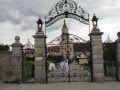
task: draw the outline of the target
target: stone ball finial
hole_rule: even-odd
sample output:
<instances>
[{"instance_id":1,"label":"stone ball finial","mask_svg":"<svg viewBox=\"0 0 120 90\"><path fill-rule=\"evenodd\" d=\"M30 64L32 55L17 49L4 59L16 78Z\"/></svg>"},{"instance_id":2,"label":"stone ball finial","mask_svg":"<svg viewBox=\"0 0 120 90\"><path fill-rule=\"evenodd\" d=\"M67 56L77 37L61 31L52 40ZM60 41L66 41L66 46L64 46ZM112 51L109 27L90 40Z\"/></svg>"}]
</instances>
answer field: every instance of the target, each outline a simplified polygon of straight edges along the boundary
<instances>
[{"instance_id":1,"label":"stone ball finial","mask_svg":"<svg viewBox=\"0 0 120 90\"><path fill-rule=\"evenodd\" d=\"M118 38L120 38L120 32L117 33Z\"/></svg>"},{"instance_id":2,"label":"stone ball finial","mask_svg":"<svg viewBox=\"0 0 120 90\"><path fill-rule=\"evenodd\" d=\"M20 41L20 37L19 36L15 36L14 40L15 38L15 43L14 43L10 46L15 47L22 47L24 46L20 43L19 39Z\"/></svg>"},{"instance_id":3,"label":"stone ball finial","mask_svg":"<svg viewBox=\"0 0 120 90\"><path fill-rule=\"evenodd\" d=\"M19 36L15 36L15 41L19 41L20 39L20 37Z\"/></svg>"}]
</instances>

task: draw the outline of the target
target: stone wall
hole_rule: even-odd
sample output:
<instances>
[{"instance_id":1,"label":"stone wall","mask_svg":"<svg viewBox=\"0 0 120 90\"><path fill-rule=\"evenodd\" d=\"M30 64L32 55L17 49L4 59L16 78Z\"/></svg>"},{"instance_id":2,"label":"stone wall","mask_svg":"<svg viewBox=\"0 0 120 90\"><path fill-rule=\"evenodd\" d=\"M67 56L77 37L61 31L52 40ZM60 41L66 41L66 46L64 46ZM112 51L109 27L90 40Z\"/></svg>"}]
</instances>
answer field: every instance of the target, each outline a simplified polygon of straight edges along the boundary
<instances>
[{"instance_id":1,"label":"stone wall","mask_svg":"<svg viewBox=\"0 0 120 90\"><path fill-rule=\"evenodd\" d=\"M15 43L14 43L10 46L12 46L12 51L0 51L0 82L18 82L16 83L22 82L22 49L23 45L19 42L20 38L21 37L17 36L15 38Z\"/></svg>"},{"instance_id":2,"label":"stone wall","mask_svg":"<svg viewBox=\"0 0 120 90\"><path fill-rule=\"evenodd\" d=\"M10 68L11 70L10 63L11 65L12 52L10 51L0 51L0 82L8 81L9 77L11 77L11 71Z\"/></svg>"}]
</instances>

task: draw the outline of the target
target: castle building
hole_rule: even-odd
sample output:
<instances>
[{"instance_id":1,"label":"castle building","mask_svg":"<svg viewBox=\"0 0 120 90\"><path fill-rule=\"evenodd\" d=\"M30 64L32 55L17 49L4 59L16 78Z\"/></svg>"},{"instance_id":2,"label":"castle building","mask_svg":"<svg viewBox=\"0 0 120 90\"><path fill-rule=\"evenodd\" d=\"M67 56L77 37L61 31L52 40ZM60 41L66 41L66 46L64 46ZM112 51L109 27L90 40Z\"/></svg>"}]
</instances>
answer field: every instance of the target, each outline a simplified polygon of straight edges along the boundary
<instances>
[{"instance_id":1,"label":"castle building","mask_svg":"<svg viewBox=\"0 0 120 90\"><path fill-rule=\"evenodd\" d=\"M24 57L28 57L33 58L34 57L34 53L35 49L34 51L34 46L29 40L29 38L27 42L24 46L23 49L23 53Z\"/></svg>"},{"instance_id":2,"label":"castle building","mask_svg":"<svg viewBox=\"0 0 120 90\"><path fill-rule=\"evenodd\" d=\"M73 60L75 57L76 55L76 57L81 55L83 54L87 54L84 52L87 52L88 54L89 50L89 42L88 42L84 40L86 42L81 42L81 40L80 42L81 38L75 35L69 34L69 30L66 24L66 23L65 19L64 22L63 26L61 30L61 35L56 39L57 40L53 42L60 42L56 44L53 44L53 43L49 46L47 46L47 55L56 55L63 56L66 61L69 57L70 60Z\"/></svg>"}]
</instances>

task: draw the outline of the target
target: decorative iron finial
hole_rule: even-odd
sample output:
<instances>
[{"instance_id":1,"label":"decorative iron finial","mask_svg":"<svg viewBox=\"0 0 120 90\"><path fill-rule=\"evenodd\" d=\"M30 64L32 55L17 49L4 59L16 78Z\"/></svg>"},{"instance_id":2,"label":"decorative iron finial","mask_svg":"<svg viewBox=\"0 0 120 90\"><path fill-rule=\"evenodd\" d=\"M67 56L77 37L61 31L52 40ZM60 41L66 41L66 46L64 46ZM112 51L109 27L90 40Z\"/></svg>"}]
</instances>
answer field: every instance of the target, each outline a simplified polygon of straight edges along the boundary
<instances>
[{"instance_id":1,"label":"decorative iron finial","mask_svg":"<svg viewBox=\"0 0 120 90\"><path fill-rule=\"evenodd\" d=\"M38 32L41 32L42 30L43 21L42 21L40 17L39 18L37 22L36 20L38 28Z\"/></svg>"},{"instance_id":2,"label":"decorative iron finial","mask_svg":"<svg viewBox=\"0 0 120 90\"><path fill-rule=\"evenodd\" d=\"M94 13L94 15L92 19L93 27L96 28L98 24L97 21L98 23L98 19Z\"/></svg>"},{"instance_id":3,"label":"decorative iron finial","mask_svg":"<svg viewBox=\"0 0 120 90\"><path fill-rule=\"evenodd\" d=\"M108 36L104 43L113 43L112 39L111 41L109 34Z\"/></svg>"}]
</instances>

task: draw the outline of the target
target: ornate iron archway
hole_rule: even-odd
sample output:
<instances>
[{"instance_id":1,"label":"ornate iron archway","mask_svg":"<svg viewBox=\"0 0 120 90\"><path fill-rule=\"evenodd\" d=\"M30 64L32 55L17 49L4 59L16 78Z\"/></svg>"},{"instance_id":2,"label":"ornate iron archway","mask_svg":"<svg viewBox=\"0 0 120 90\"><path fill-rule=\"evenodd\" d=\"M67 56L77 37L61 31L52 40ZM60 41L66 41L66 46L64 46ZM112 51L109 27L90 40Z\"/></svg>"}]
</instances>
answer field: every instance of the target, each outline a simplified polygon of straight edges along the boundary
<instances>
[{"instance_id":1,"label":"ornate iron archway","mask_svg":"<svg viewBox=\"0 0 120 90\"><path fill-rule=\"evenodd\" d=\"M81 7L82 6L78 6L74 1L70 0L62 0L60 1L56 4L54 8L52 8L52 11L51 9L48 15L46 15L45 20L46 27L49 27L50 26L59 20L65 18L72 18L77 20L84 24L89 25L89 13L85 12Z\"/></svg>"}]
</instances>

